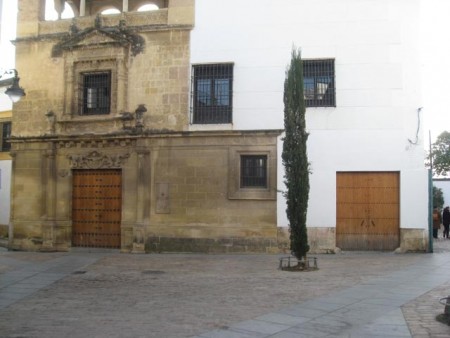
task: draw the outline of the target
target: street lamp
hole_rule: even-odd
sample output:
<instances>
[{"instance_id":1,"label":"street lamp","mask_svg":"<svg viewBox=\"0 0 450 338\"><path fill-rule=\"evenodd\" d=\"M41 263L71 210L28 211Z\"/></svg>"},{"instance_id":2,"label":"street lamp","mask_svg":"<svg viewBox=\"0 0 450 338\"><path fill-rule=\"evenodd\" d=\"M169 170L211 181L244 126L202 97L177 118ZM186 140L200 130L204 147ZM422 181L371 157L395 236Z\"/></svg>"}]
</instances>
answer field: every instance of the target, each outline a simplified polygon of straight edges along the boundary
<instances>
[{"instance_id":1,"label":"street lamp","mask_svg":"<svg viewBox=\"0 0 450 338\"><path fill-rule=\"evenodd\" d=\"M8 95L12 102L15 103L19 101L22 97L26 95L24 89L19 86L19 82L20 78L18 77L18 73L16 69L5 70L0 76L0 80L5 74L14 74L14 77L9 79L1 80L0 81L0 85L10 85L5 92L6 95Z\"/></svg>"}]
</instances>

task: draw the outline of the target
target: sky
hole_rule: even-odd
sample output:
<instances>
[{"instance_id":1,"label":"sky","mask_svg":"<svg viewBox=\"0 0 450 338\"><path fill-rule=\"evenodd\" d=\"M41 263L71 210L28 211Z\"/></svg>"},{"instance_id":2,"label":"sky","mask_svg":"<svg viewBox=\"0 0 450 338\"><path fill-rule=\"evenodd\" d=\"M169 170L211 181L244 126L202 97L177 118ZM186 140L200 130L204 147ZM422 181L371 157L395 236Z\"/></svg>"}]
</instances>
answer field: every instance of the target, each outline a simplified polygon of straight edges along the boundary
<instances>
[{"instance_id":1,"label":"sky","mask_svg":"<svg viewBox=\"0 0 450 338\"><path fill-rule=\"evenodd\" d=\"M16 33L15 20L14 20L17 12L16 8L17 6L17 0L3 0L3 7L1 25L0 64L0 69L5 69L14 68L14 46L10 42L10 40L14 39Z\"/></svg>"},{"instance_id":2,"label":"sky","mask_svg":"<svg viewBox=\"0 0 450 338\"><path fill-rule=\"evenodd\" d=\"M431 132L432 143L442 131L450 131L450 107L446 99L450 97L450 41L449 37L450 33L450 0L422 0L422 6L421 13L422 17L421 24L420 50L422 55L422 77L424 120L424 129L426 133Z\"/></svg>"},{"instance_id":3,"label":"sky","mask_svg":"<svg viewBox=\"0 0 450 338\"><path fill-rule=\"evenodd\" d=\"M429 145L428 138L431 133L432 143L438 135L445 130L450 131L450 108L446 100L450 95L450 22L449 18L450 12L450 0L421 0L421 19L417 24L421 26L420 45L422 78L421 79L422 84L423 120L422 130L424 139L424 147L428 150ZM9 42L15 38L15 20L17 12L17 0L3 0L2 29L0 51L0 69L7 69L14 68L14 46ZM46 15L55 18L56 14L48 11Z\"/></svg>"}]
</instances>

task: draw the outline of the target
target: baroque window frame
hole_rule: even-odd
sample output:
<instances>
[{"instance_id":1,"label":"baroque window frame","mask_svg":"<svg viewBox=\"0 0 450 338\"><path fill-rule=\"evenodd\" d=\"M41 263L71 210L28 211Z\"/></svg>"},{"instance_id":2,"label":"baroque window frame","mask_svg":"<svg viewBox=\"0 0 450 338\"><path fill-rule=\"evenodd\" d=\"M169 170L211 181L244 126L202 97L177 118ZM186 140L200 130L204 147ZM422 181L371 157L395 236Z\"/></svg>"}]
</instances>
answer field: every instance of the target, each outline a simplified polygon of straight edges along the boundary
<instances>
[{"instance_id":1,"label":"baroque window frame","mask_svg":"<svg viewBox=\"0 0 450 338\"><path fill-rule=\"evenodd\" d=\"M92 57L88 58L84 57L80 50L66 59L65 72L65 102L63 116L63 120L69 121L74 120L120 118L120 112L126 110L127 100L127 82L128 74L126 66L125 56L121 48L116 48L116 57ZM81 89L83 85L83 74L93 73L110 72L110 109L109 114L80 114L79 107L79 103L81 99ZM124 80L119 82L119 78Z\"/></svg>"}]
</instances>

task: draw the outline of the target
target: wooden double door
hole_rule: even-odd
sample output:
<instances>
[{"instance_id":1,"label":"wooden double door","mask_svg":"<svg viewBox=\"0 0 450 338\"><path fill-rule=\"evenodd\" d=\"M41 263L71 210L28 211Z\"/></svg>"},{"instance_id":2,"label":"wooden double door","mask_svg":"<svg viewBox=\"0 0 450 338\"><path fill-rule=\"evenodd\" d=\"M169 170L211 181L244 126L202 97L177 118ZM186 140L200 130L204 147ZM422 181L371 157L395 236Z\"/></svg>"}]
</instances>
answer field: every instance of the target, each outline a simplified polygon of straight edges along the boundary
<instances>
[{"instance_id":1,"label":"wooden double door","mask_svg":"<svg viewBox=\"0 0 450 338\"><path fill-rule=\"evenodd\" d=\"M72 216L72 245L79 247L120 248L121 242L121 230L122 186L122 175L120 169L102 169L100 170L73 170Z\"/></svg>"},{"instance_id":2,"label":"wooden double door","mask_svg":"<svg viewBox=\"0 0 450 338\"><path fill-rule=\"evenodd\" d=\"M339 172L337 176L337 208L336 231L336 246L344 250L394 250L399 246L400 236L400 230L399 215L400 211L399 192L399 172Z\"/></svg>"}]
</instances>

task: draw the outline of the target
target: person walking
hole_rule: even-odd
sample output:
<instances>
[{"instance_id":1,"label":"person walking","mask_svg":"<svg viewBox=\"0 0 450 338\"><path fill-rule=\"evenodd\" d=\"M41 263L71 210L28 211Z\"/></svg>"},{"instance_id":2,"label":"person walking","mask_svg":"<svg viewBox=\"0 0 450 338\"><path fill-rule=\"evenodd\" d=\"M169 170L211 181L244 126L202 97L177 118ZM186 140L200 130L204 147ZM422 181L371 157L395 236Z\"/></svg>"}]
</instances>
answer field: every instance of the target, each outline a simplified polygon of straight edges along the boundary
<instances>
[{"instance_id":1,"label":"person walking","mask_svg":"<svg viewBox=\"0 0 450 338\"><path fill-rule=\"evenodd\" d=\"M443 237L448 239L449 237L450 218L450 207L448 206L447 205L444 209L442 218L442 222L444 226L444 228Z\"/></svg>"},{"instance_id":2,"label":"person walking","mask_svg":"<svg viewBox=\"0 0 450 338\"><path fill-rule=\"evenodd\" d=\"M436 207L434 207L433 212L433 238L437 239L438 237L438 231L440 227L442 218L438 208Z\"/></svg>"}]
</instances>

